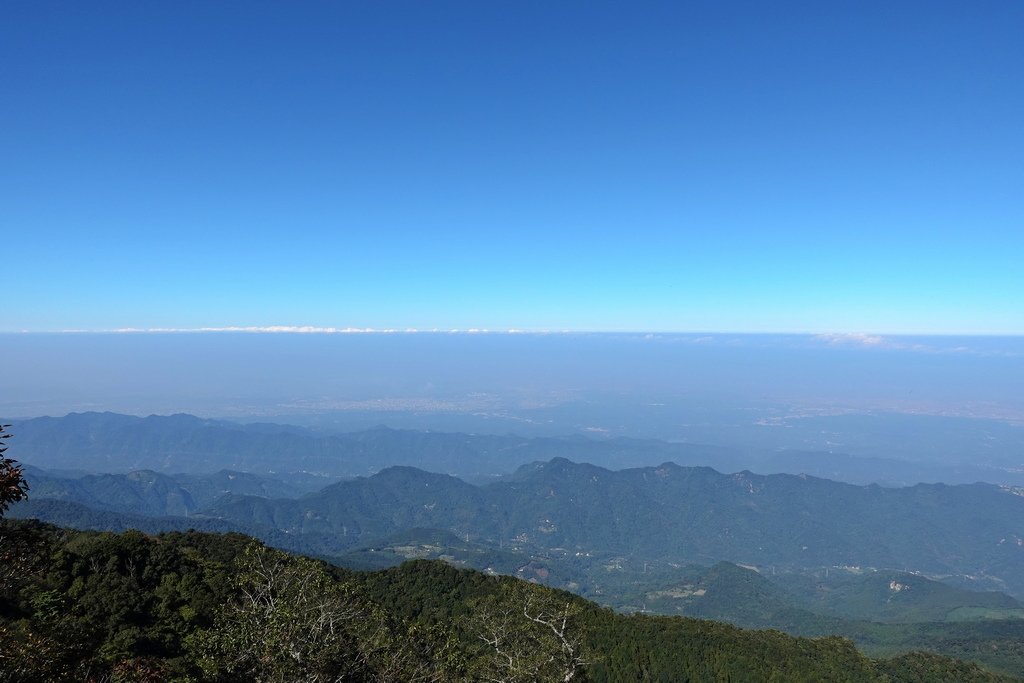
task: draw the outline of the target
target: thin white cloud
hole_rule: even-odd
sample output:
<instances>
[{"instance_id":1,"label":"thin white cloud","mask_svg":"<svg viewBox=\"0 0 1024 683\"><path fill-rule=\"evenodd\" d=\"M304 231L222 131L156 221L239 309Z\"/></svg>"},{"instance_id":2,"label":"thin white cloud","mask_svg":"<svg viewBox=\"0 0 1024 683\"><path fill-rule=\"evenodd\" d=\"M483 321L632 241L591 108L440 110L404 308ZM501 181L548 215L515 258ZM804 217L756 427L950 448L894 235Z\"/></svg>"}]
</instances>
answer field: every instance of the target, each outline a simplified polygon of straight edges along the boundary
<instances>
[{"instance_id":1,"label":"thin white cloud","mask_svg":"<svg viewBox=\"0 0 1024 683\"><path fill-rule=\"evenodd\" d=\"M166 327L126 327L111 329L64 329L59 332L66 334L207 334L228 333L251 334L338 335L415 335L522 335L543 336L552 335L621 336L649 342L666 342L699 345L721 345L729 347L792 345L795 336L802 339L797 345L803 345L807 340L834 348L853 348L906 351L926 353L947 353L989 356L1019 357L1024 354L1014 350L977 348L960 344L947 346L940 337L921 337L887 336L863 333L827 333L803 335L769 334L738 335L681 333L605 332L562 330L532 330L517 328L494 330L486 328L372 328L299 325L270 325L266 326L235 326L182 328ZM22 331L27 335L34 332Z\"/></svg>"},{"instance_id":2,"label":"thin white cloud","mask_svg":"<svg viewBox=\"0 0 1024 683\"><path fill-rule=\"evenodd\" d=\"M812 339L833 346L857 347L939 354L965 354L983 356L994 356L1017 357L1021 354L1014 351L1002 350L987 350L960 345L954 346L948 346L943 343L941 336L929 337L928 343L923 343L912 338L900 337L895 338L861 333L830 333L814 335Z\"/></svg>"},{"instance_id":3,"label":"thin white cloud","mask_svg":"<svg viewBox=\"0 0 1024 683\"><path fill-rule=\"evenodd\" d=\"M402 330L392 329L358 328L350 327L346 328L330 327L274 325L270 326L236 326L185 328L119 328L107 330L97 330L97 332L135 334L156 333L217 333L221 332L234 333L277 334L353 334L376 333L407 333L417 331L410 329ZM74 333L83 332L82 330L65 330L65 332Z\"/></svg>"},{"instance_id":4,"label":"thin white cloud","mask_svg":"<svg viewBox=\"0 0 1024 683\"><path fill-rule=\"evenodd\" d=\"M814 339L824 342L830 345L853 345L875 347L892 347L892 342L881 336L861 333L827 333L815 335Z\"/></svg>"},{"instance_id":5,"label":"thin white cloud","mask_svg":"<svg viewBox=\"0 0 1024 683\"><path fill-rule=\"evenodd\" d=\"M72 334L107 333L121 334L216 333L285 334L335 334L339 335L348 334L474 334L551 334L548 330L530 330L514 329L496 331L483 328L461 328L421 330L414 328L372 328L272 325L270 326L236 326L181 328L162 327L146 328L128 327L96 330L68 329L62 330L63 333Z\"/></svg>"}]
</instances>

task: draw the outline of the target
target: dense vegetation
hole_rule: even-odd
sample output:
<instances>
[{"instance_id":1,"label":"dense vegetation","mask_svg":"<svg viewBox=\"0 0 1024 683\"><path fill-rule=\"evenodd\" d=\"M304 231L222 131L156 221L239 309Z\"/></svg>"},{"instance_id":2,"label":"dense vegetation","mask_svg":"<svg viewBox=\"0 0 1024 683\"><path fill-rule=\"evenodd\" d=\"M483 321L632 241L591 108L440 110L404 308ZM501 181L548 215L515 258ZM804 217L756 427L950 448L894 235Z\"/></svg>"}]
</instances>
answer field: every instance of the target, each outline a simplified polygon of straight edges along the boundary
<instances>
[{"instance_id":1,"label":"dense vegetation","mask_svg":"<svg viewBox=\"0 0 1024 683\"><path fill-rule=\"evenodd\" d=\"M240 534L170 533L158 536L69 531L28 521L7 521L0 528L0 681L293 681L483 681L626 681L843 681L1004 680L973 665L924 654L876 663L859 654L850 642L836 638L807 640L771 631L746 631L723 624L683 618L619 615L569 594L506 577L495 577L430 561L416 561L380 572L354 572L270 549Z\"/></svg>"},{"instance_id":2,"label":"dense vegetation","mask_svg":"<svg viewBox=\"0 0 1024 683\"><path fill-rule=\"evenodd\" d=\"M11 425L0 425L0 516L4 513L11 504L22 500L26 497L27 487L23 474L23 468L17 461L3 456L7 449L6 441L12 435L5 429Z\"/></svg>"},{"instance_id":3,"label":"dense vegetation","mask_svg":"<svg viewBox=\"0 0 1024 683\"><path fill-rule=\"evenodd\" d=\"M966 569L971 562L988 572L964 580L989 585L1019 584L1020 530L1014 526L1024 503L1019 491L989 486L858 487L804 477L721 474L709 468L684 468L673 464L615 472L559 458L522 467L514 476L482 486L408 467L392 467L372 477L338 483L297 499L296 495L323 477L295 475L290 481L233 471L173 476L151 471L98 475L25 469L32 482L32 499L17 503L11 512L20 517L36 517L65 526L157 534L195 529L207 532L242 532L272 545L354 568L383 569L420 556L564 588L622 611L669 614L712 619L747 628L772 628L797 636L844 636L870 656L895 656L922 649L971 660L1005 673L1024 675L1024 621L1020 603L1005 594L968 591L902 571L833 566L853 556L885 566L923 566L934 570ZM383 652L381 643L404 640L420 616L393 618L404 611L384 594L354 608L358 614L386 615L366 652ZM409 447L444 450L457 435L433 435L375 430L358 437L380 448L396 439L420 439ZM633 660L612 667L615 645L603 644L603 656L587 663L588 675L617 681ZM454 623L458 609L440 622L427 619L432 638L480 646ZM652 617L635 617L631 627L653 642L680 631L683 621L659 622L652 632L637 627ZM495 595L475 596L471 613L502 613L504 587ZM681 665L659 652L645 654L644 672L676 671ZM724 561L709 567L689 563L723 557L760 564L761 574ZM152 422L197 422L193 417L129 419L127 427ZM931 659L901 658L903 668L927 670ZM223 644L207 625L188 636ZM347 601L356 578L389 574L346 574ZM223 438L221 422L204 426ZM264 428L250 425L242 432L260 435ZM233 554L227 570L241 568ZM416 665L432 671L438 667L427 661ZM588 643L602 631L590 627ZM481 446L476 436L463 446ZM697 681L710 674L690 671ZM118 425L124 416L106 416ZM546 440L529 440L529 449ZM949 517L946 529L935 523ZM838 501L845 514L833 513Z\"/></svg>"},{"instance_id":4,"label":"dense vegetation","mask_svg":"<svg viewBox=\"0 0 1024 683\"><path fill-rule=\"evenodd\" d=\"M775 582L759 573L724 562L710 568L690 567L681 571L686 578L670 583L641 584L622 591L633 610L641 599L646 610L724 621L748 628L770 628L801 636L839 635L850 639L870 656L891 656L921 648L976 662L1018 675L1024 675L1024 622L1017 602L1005 594L964 591L919 576L888 572L861 575L832 571L830 578L818 577L811 590L800 593L782 588L786 584L809 584L810 578L801 575ZM989 605L975 608L953 607L958 604Z\"/></svg>"},{"instance_id":5,"label":"dense vegetation","mask_svg":"<svg viewBox=\"0 0 1024 683\"><path fill-rule=\"evenodd\" d=\"M802 570L849 565L971 577L974 587L1024 594L1024 498L1017 490L988 485L922 485L898 489L856 486L812 478L786 475L722 474L713 469L672 465L614 471L557 458L521 468L514 476L483 486L409 467L391 467L371 477L337 483L300 498L268 498L286 486L258 477L228 472L172 477L149 472L67 478L33 472L34 499L74 502L97 510L147 516L188 515L187 525L196 526L200 519L215 520L273 542L269 534L287 534L293 550L336 555L418 526L453 532L482 546L540 554L613 559L616 555L640 562L709 565L724 560L769 569Z\"/></svg>"},{"instance_id":6,"label":"dense vegetation","mask_svg":"<svg viewBox=\"0 0 1024 683\"><path fill-rule=\"evenodd\" d=\"M150 516L182 516L191 515L227 493L281 498L297 496L323 487L332 481L324 478L312 478L298 485L286 483L278 479L258 476L250 473L222 470L214 473L168 475L149 470L137 470L126 473L113 473L72 476L51 473L35 467L25 467L25 476L32 481L33 498L71 501L95 509Z\"/></svg>"},{"instance_id":7,"label":"dense vegetation","mask_svg":"<svg viewBox=\"0 0 1024 683\"><path fill-rule=\"evenodd\" d=\"M410 527L442 528L492 547L519 547L573 555L618 555L638 561L711 564L723 560L768 568L810 568L849 565L917 570L928 573L982 575L1011 593L1024 594L1024 496L991 485L922 485L898 489L863 487L792 475L723 474L709 468L674 465L615 471L558 458L520 468L515 477L478 487L456 478L405 467L391 467L371 477L338 483L300 499L270 499L251 496L224 496L202 513L206 516L282 530L292 535L330 534L343 544L367 543Z\"/></svg>"}]
</instances>

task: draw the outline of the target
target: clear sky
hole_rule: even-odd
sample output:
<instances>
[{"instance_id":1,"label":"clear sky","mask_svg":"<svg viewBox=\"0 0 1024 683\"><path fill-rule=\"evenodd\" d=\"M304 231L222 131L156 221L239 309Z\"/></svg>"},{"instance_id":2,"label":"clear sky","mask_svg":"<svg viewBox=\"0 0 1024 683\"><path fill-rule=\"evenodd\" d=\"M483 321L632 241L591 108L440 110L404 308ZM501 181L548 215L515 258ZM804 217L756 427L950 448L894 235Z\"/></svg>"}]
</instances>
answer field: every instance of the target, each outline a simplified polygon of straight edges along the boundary
<instances>
[{"instance_id":1,"label":"clear sky","mask_svg":"<svg viewBox=\"0 0 1024 683\"><path fill-rule=\"evenodd\" d=\"M9 0L0 5L0 234L3 246L0 331L300 325L335 327L1024 334L1024 2L1006 1L606 2L59 2Z\"/></svg>"}]
</instances>

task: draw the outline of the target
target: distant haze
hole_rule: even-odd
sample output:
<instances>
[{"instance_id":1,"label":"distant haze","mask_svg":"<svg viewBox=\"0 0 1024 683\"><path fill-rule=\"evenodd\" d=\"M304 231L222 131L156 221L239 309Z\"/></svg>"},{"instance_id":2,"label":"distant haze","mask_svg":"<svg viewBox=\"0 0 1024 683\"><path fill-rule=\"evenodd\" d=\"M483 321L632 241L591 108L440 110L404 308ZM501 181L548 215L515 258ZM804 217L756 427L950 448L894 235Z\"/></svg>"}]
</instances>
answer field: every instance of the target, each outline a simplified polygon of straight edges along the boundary
<instances>
[{"instance_id":1,"label":"distant haze","mask_svg":"<svg viewBox=\"0 0 1024 683\"><path fill-rule=\"evenodd\" d=\"M110 410L132 414L188 412L204 416L253 418L365 412L396 416L378 421L401 423L404 415L515 414L570 405L595 407L594 421L600 422L600 404L619 404L622 422L639 406L658 414L658 402L683 402L696 409L766 407L820 412L889 411L990 418L1024 423L1024 337L881 337L865 335L501 334L266 334L220 333L0 334L0 353L4 367L0 414L21 417L85 410ZM681 437L659 423L646 434L641 421L625 431L640 436ZM567 433L586 426L586 416L553 425L553 431ZM616 424L593 424L594 429L614 429Z\"/></svg>"}]
</instances>

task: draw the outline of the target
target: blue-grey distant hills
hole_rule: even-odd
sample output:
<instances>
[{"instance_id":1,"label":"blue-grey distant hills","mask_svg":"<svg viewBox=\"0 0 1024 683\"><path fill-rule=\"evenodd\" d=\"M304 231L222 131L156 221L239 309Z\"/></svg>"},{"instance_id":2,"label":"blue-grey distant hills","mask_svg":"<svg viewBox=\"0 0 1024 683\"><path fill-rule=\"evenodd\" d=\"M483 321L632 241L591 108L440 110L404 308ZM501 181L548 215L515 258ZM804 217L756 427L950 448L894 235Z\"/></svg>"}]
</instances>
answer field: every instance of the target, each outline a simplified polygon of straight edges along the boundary
<instances>
[{"instance_id":1,"label":"blue-grey distant hills","mask_svg":"<svg viewBox=\"0 0 1024 683\"><path fill-rule=\"evenodd\" d=\"M380 428L337 434L278 424L244 424L185 415L137 417L110 413L73 413L63 417L47 417L14 421L15 449L19 461L50 470L71 470L92 474L147 470L164 474L211 474L224 470L261 475L307 492L339 478L371 474L389 466L404 465L479 481L510 473L523 464L560 457L615 469L655 465L667 461L689 466L710 466L720 471L734 472L746 469L760 473L799 473L846 482L904 485L922 482L968 483L979 481L1024 486L1024 471L1002 468L918 462L817 451L777 450L754 452L710 445L627 438L547 437L454 433Z\"/></svg>"},{"instance_id":2,"label":"blue-grey distant hills","mask_svg":"<svg viewBox=\"0 0 1024 683\"><path fill-rule=\"evenodd\" d=\"M211 504L218 498L228 493L272 497L292 497L308 491L304 487L249 473L224 470L215 473L166 475L148 469L115 474L110 473L83 475L78 473L52 472L31 466L25 466L25 476L30 483L33 499L40 499L72 501L94 509L150 516L187 516Z\"/></svg>"},{"instance_id":3,"label":"blue-grey distant hills","mask_svg":"<svg viewBox=\"0 0 1024 683\"><path fill-rule=\"evenodd\" d=\"M736 453L724 448L624 438L600 440L578 436L529 438L510 435L467 434L378 428L343 434L327 434L288 425L264 424L241 424L186 415L137 417L111 413L73 413L63 417L44 417L14 422L11 431L16 435L18 460L50 470L79 470L89 472L123 472L146 469L164 473L210 473L223 470L270 474L279 479L288 474L303 473L333 477L368 475L389 466L406 465L463 476L491 476L511 472L524 463L561 456L616 468L667 461L697 464L716 463L729 470Z\"/></svg>"},{"instance_id":4,"label":"blue-grey distant hills","mask_svg":"<svg viewBox=\"0 0 1024 683\"><path fill-rule=\"evenodd\" d=\"M971 584L1024 595L1024 497L1020 488L983 484L949 486L934 484L895 488L850 485L804 475L724 474L712 468L690 466L735 456L725 449L645 440L494 436L376 429L339 436L279 425L242 425L181 415L142 418L106 413L86 413L16 422L10 453L29 465L32 506L48 500L52 512L61 501L111 513L172 517L286 534L295 548L333 555L411 528L438 528L492 547L578 556L625 557L638 561L711 564L723 560L776 569L851 566L917 571L939 576L969 576ZM342 476L380 470L374 475L320 487ZM478 475L484 486L438 472ZM108 474L77 474L59 470L100 471ZM647 459L661 465L639 467Z\"/></svg>"},{"instance_id":5,"label":"blue-grey distant hills","mask_svg":"<svg viewBox=\"0 0 1024 683\"><path fill-rule=\"evenodd\" d=\"M852 485L795 475L722 474L710 468L682 467L673 463L615 471L560 458L521 467L512 478L476 487L456 478L405 467L391 467L371 477L338 483L297 500L226 495L202 513L212 518L276 528L296 537L305 534L336 535L357 543L412 527L440 528L493 546L559 549L565 554L617 555L654 561L708 564L723 560L767 568L802 568L841 566L904 569L938 575L972 575L1018 595L1024 594L1024 491L990 485L920 485L903 488Z\"/></svg>"},{"instance_id":6,"label":"blue-grey distant hills","mask_svg":"<svg viewBox=\"0 0 1024 683\"><path fill-rule=\"evenodd\" d=\"M566 561L634 572L647 563L657 567L734 562L760 568L763 572L804 574L828 567L919 572L975 588L993 588L1024 596L1024 490L990 485L920 485L902 488L858 486L795 475L723 474L709 468L671 464L615 471L558 458L521 467L515 474L486 485L473 485L455 477L404 466L390 467L375 475L340 482L298 497L270 497L294 490L257 476L226 472L172 477L151 472L70 477L28 468L31 500L12 509L16 516L34 516L74 526L163 530L174 528L235 529L270 539L286 547L336 556L413 529L437 529L483 548L507 550L523 557L545 557L556 563ZM124 522L113 522L117 514L129 516Z\"/></svg>"},{"instance_id":7,"label":"blue-grey distant hills","mask_svg":"<svg viewBox=\"0 0 1024 683\"><path fill-rule=\"evenodd\" d=\"M650 440L448 433L381 428L337 434L284 425L234 423L185 415L134 417L105 412L15 421L9 454L25 464L31 498L10 508L10 517L33 517L70 527L110 530L243 532L280 548L321 556L351 567L386 567L410 558L431 558L562 587L618 609L704 617L809 636L841 634L876 656L922 648L979 661L1004 671L1024 673L1024 609L1018 599L1024 597L1024 489L1011 485L976 484L854 485L808 474L859 481L916 479L926 474L912 463L810 451L780 451L753 456L733 449ZM751 470L804 473L756 475ZM955 481L970 474L946 469Z\"/></svg>"},{"instance_id":8,"label":"blue-grey distant hills","mask_svg":"<svg viewBox=\"0 0 1024 683\"><path fill-rule=\"evenodd\" d=\"M526 550L665 562L710 564L723 560L763 567L802 569L844 565L926 572L932 575L970 576L969 584L1024 595L1024 499L1019 488L990 485L920 485L898 488L850 485L803 475L723 474L713 468L684 466L696 460L731 457L722 449L654 441L530 438L378 429L332 436L279 425L242 425L181 415L143 418L92 413L17 422L10 454L27 463L33 508L46 500L52 515L62 501L98 511L155 517L187 517L192 525L215 522L265 535L271 530L287 534L294 548L333 555L410 528L435 528L503 549L519 544ZM527 457L537 460L483 485L405 465L387 467L375 475L321 487L332 475L371 470L389 462L424 463L440 471L498 472ZM629 467L632 461L676 454L683 460L650 467ZM96 470L132 469L114 474L83 474L58 470ZM573 454L583 465L553 454Z\"/></svg>"}]
</instances>

